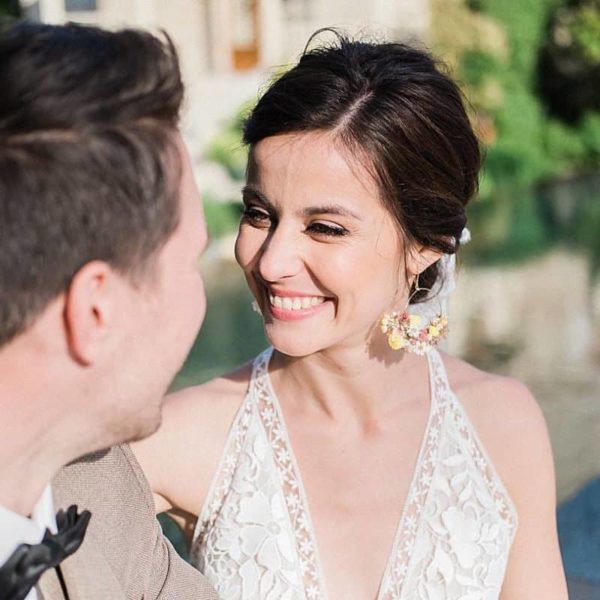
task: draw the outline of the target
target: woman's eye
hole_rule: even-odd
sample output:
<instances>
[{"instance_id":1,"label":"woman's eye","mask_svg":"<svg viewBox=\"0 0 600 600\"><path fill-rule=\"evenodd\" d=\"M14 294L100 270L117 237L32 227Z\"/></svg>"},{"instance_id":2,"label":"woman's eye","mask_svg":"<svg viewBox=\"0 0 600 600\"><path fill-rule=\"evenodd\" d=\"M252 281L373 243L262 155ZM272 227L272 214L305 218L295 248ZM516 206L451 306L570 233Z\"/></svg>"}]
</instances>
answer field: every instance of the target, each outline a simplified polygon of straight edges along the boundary
<instances>
[{"instance_id":1,"label":"woman's eye","mask_svg":"<svg viewBox=\"0 0 600 600\"><path fill-rule=\"evenodd\" d=\"M344 236L348 234L348 230L343 227L335 225L322 223L323 222L316 222L310 224L307 228L308 232L330 236Z\"/></svg>"},{"instance_id":2,"label":"woman's eye","mask_svg":"<svg viewBox=\"0 0 600 600\"><path fill-rule=\"evenodd\" d=\"M270 215L263 210L251 206L247 206L243 208L242 215L242 222L247 222L252 225L263 226L267 225L270 220Z\"/></svg>"}]
</instances>

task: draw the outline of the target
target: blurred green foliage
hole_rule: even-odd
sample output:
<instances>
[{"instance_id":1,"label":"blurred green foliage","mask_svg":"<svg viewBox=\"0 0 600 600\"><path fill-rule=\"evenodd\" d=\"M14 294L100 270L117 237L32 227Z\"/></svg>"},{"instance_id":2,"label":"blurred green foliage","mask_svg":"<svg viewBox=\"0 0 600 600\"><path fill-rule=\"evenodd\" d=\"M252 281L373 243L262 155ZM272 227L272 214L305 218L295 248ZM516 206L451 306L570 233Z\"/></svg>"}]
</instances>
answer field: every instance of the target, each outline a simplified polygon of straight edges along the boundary
<instances>
[{"instance_id":1,"label":"blurred green foliage","mask_svg":"<svg viewBox=\"0 0 600 600\"><path fill-rule=\"evenodd\" d=\"M20 16L20 9L18 0L0 0L0 27L5 28L3 27L9 26L14 20Z\"/></svg>"},{"instance_id":2,"label":"blurred green foliage","mask_svg":"<svg viewBox=\"0 0 600 600\"><path fill-rule=\"evenodd\" d=\"M225 123L218 135L209 145L205 152L205 158L215 162L223 166L233 180L239 181L243 180L245 173L247 157L247 149L242 143L242 132L243 122L251 107L249 103L245 103L232 118Z\"/></svg>"},{"instance_id":3,"label":"blurred green foliage","mask_svg":"<svg viewBox=\"0 0 600 600\"><path fill-rule=\"evenodd\" d=\"M441 0L433 6L441 16L434 20L434 46L442 56L450 56L454 74L463 86L470 102L473 121L485 148L486 157L482 174L479 199L468 207L470 225L476 234L471 245L465 249L468 260L486 263L513 261L530 257L559 242L581 247L592 253L594 270L598 270L598 239L600 235L596 191L599 179L589 174L600 170L600 115L590 97L589 78L579 81L578 119L565 119L554 106L577 94L577 83L569 82L568 95L562 88L553 95L553 89L540 85L545 75L556 78L550 67L568 59L572 68L575 50L588 61L596 61L600 51L600 3L596 0ZM569 27L566 37L573 42L565 51L556 45L552 47L552 64L548 59L548 52L558 22ZM566 202L576 205L572 220L559 218L565 211L561 205ZM469 32L452 37L458 23L469 26L462 29ZM585 181L594 180L595 190L587 184L578 185L580 178ZM580 64L583 58L578 58L578 73L589 73ZM554 187L562 189L562 194L547 193Z\"/></svg>"},{"instance_id":4,"label":"blurred green foliage","mask_svg":"<svg viewBox=\"0 0 600 600\"><path fill-rule=\"evenodd\" d=\"M600 0L434 0L433 49L449 62L454 74L465 90L474 124L484 145L485 159L481 177L479 198L469 206L469 220L475 234L473 243L465 250L467 260L485 263L510 262L527 258L544 251L558 242L570 243L598 255L596 238L600 238L596 194L588 183L578 184L580 178L597 182L592 173L600 171L600 113L592 109L584 111L576 121L561 119L552 108L551 91L540 87L541 72L547 67L543 59L556 24L569 22L569 35L576 39L577 52L595 61L600 47L600 36L595 35L600 24ZM242 181L248 153L241 143L243 120L251 107L246 103L223 128L207 149L205 157L222 165L234 180ZM212 234L217 236L236 229L239 216L237 204L209 200L207 204L207 217ZM556 217L565 211L560 206L567 195L577 206L577 224ZM564 191L559 195L547 192L556 185ZM584 195L578 200L572 198L578 193ZM570 96L577 92L571 86Z\"/></svg>"},{"instance_id":5,"label":"blurred green foliage","mask_svg":"<svg viewBox=\"0 0 600 600\"><path fill-rule=\"evenodd\" d=\"M18 0L0 0L0 16L10 16L17 17L20 15L19 4Z\"/></svg>"},{"instance_id":6,"label":"blurred green foliage","mask_svg":"<svg viewBox=\"0 0 600 600\"><path fill-rule=\"evenodd\" d=\"M244 120L251 108L251 103L244 103L232 118L226 121L216 137L209 144L204 153L204 158L222 166L232 180L240 183L244 180L247 160L247 149L242 142L242 130ZM238 228L241 210L241 200L217 198L205 192L204 199L205 214L210 235L216 237L233 232Z\"/></svg>"},{"instance_id":7,"label":"blurred green foliage","mask_svg":"<svg viewBox=\"0 0 600 600\"><path fill-rule=\"evenodd\" d=\"M575 46L580 49L585 59L596 65L600 63L600 12L598 9L598 2L593 2L582 6L575 10L571 30Z\"/></svg>"},{"instance_id":8,"label":"blurred green foliage","mask_svg":"<svg viewBox=\"0 0 600 600\"><path fill-rule=\"evenodd\" d=\"M241 203L237 201L220 201L212 198L205 193L203 202L207 228L210 236L218 238L237 229L239 223L241 211Z\"/></svg>"},{"instance_id":9,"label":"blurred green foliage","mask_svg":"<svg viewBox=\"0 0 600 600\"><path fill-rule=\"evenodd\" d=\"M552 115L576 126L590 112L600 112L600 0L572 0L567 4L558 8L553 14L548 27L548 36L540 54L539 89Z\"/></svg>"}]
</instances>

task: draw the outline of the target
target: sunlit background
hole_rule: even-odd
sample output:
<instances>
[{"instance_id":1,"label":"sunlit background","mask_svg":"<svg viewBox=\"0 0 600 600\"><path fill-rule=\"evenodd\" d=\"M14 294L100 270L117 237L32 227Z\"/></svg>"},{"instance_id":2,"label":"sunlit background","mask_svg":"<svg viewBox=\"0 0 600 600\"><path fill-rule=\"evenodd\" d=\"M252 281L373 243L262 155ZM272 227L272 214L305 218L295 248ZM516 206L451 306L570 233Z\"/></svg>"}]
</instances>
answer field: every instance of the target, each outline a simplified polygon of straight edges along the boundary
<instances>
[{"instance_id":1,"label":"sunlit background","mask_svg":"<svg viewBox=\"0 0 600 600\"><path fill-rule=\"evenodd\" d=\"M523 379L535 393L547 418L555 456L561 544L572 600L600 598L600 368L600 80L600 0L269 0L24 0L0 2L1 12L57 24L70 20L111 27L130 26L166 29L178 46L188 91L183 131L192 150L212 239L204 264L209 303L205 325L174 388L201 382L252 357L266 345L259 319L250 307L250 297L233 258L233 242L239 214L240 189L245 165L245 151L240 144L240 123L262 86L296 59L311 33L321 27L336 26L350 33L425 44L443 59L461 84L470 104L470 113L487 155L480 194L468 211L473 240L464 250L458 287L451 308L451 332L446 349L483 368Z\"/></svg>"}]
</instances>

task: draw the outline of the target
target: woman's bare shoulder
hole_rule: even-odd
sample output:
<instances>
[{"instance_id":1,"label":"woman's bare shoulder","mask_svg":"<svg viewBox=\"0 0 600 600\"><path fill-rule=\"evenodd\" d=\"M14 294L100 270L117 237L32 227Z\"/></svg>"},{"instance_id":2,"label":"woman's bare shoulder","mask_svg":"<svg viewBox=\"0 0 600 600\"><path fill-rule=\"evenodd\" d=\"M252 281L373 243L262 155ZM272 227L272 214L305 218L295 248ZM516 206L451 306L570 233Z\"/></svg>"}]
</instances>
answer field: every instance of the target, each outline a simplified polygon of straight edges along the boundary
<instances>
[{"instance_id":1,"label":"woman's bare shoulder","mask_svg":"<svg viewBox=\"0 0 600 600\"><path fill-rule=\"evenodd\" d=\"M252 369L252 363L246 363L235 370L202 384L181 389L168 395L165 399L163 414L166 419L176 419L188 422L191 415L197 417L198 423L207 421L202 416L207 415L220 420L230 421L243 399L247 391ZM210 423L206 423L207 428L214 425L214 420ZM192 420L191 425L196 421ZM185 426L185 422L180 424Z\"/></svg>"},{"instance_id":2,"label":"woman's bare shoulder","mask_svg":"<svg viewBox=\"0 0 600 600\"><path fill-rule=\"evenodd\" d=\"M443 360L448 376L450 387L468 412L479 419L489 419L494 421L498 426L511 427L519 424L531 427L539 426L543 417L538 403L526 385L517 379L486 372L461 359L443 353Z\"/></svg>"},{"instance_id":3,"label":"woman's bare shoulder","mask_svg":"<svg viewBox=\"0 0 600 600\"><path fill-rule=\"evenodd\" d=\"M526 385L516 379L485 372L460 359L444 354L443 358L451 388L467 414L496 469L516 504L523 502L530 493L531 484L538 477L547 479L549 494L554 484L553 460L546 423L540 405Z\"/></svg>"},{"instance_id":4,"label":"woman's bare shoulder","mask_svg":"<svg viewBox=\"0 0 600 600\"><path fill-rule=\"evenodd\" d=\"M148 478L154 493L165 500L168 505L196 515L207 492L224 450L229 430L245 397L251 373L251 362L231 372L202 384L179 390L167 396L164 400L162 425L157 432L148 438L131 446Z\"/></svg>"}]
</instances>

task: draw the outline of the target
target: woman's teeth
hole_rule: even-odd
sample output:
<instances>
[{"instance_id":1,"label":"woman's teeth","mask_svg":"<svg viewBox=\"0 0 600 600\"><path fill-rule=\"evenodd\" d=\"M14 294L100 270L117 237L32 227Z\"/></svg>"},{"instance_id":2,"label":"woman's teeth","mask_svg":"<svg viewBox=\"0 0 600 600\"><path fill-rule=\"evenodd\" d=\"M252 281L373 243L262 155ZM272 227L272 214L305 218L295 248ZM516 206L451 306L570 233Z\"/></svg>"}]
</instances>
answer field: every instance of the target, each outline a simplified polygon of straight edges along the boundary
<instances>
[{"instance_id":1,"label":"woman's teeth","mask_svg":"<svg viewBox=\"0 0 600 600\"><path fill-rule=\"evenodd\" d=\"M302 310L321 304L325 301L325 297L282 297L269 295L269 300L271 305L277 308L281 308L287 310Z\"/></svg>"}]
</instances>

